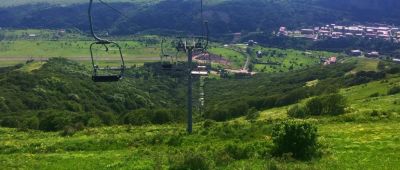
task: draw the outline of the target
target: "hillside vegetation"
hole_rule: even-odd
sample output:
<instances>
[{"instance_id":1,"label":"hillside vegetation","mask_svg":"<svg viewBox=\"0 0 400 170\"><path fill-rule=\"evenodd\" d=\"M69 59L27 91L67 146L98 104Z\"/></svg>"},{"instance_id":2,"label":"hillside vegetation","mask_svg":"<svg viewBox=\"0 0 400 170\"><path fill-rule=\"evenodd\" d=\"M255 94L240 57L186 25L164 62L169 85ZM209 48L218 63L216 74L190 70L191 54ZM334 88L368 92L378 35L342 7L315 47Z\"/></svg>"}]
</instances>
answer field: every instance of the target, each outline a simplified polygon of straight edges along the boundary
<instances>
[{"instance_id":1,"label":"hillside vegetation","mask_svg":"<svg viewBox=\"0 0 400 170\"><path fill-rule=\"evenodd\" d=\"M259 0L243 1L239 0L219 1L206 1L205 16L210 23L210 28L214 36L222 36L228 33L241 32L251 32L258 31L271 32L282 26L293 28L334 23L378 22L392 24L400 24L398 13L394 12L400 5L398 1L394 0L386 0L382 1L372 0L354 0L348 1L342 0L333 2L329 0L315 0L311 1L299 0L292 0L288 1L280 0ZM143 32L147 32L161 34L180 33L183 31L194 33L200 33L200 6L199 1L183 1L179 0L157 1L133 1L124 0L120 1L110 1L114 7L122 11L128 17L124 17L104 6L96 5L95 18L103 18L100 20L95 20L95 25L104 30L108 30L115 34L129 34ZM39 28L45 24L49 28L77 28L88 31L88 26L86 14L87 4L73 4L78 1L68 1L71 5L67 6L39 4L34 4L30 1L7 1L4 6L13 6L0 9L2 15L0 27L27 28ZM54 4L62 4L67 1L36 1L39 2L48 2ZM22 12L16 13L12 11L20 11Z\"/></svg>"},{"instance_id":2,"label":"hillside vegetation","mask_svg":"<svg viewBox=\"0 0 400 170\"><path fill-rule=\"evenodd\" d=\"M194 134L186 135L184 124L178 122L160 125L146 125L140 126L124 125L104 126L109 118L98 120L97 128L84 127L94 125L92 119L90 124L85 124L76 129L70 128L55 132L46 132L28 129L21 127L17 129L0 128L0 168L5 169L13 168L36 169L171 169L238 169L242 168L265 169L379 169L383 167L387 169L396 169L399 165L400 140L398 122L400 118L400 90L395 89L400 86L399 67L390 63L381 63L384 67L373 72L363 71L364 63L351 62L349 63L307 70L269 75L267 74L259 75L251 79L240 80L236 79L207 80L207 106L218 110L206 114L212 118L224 118L224 122L196 119ZM3 81L6 77L9 83L2 86L2 94L6 94L5 88L14 87L14 101L33 99L28 90L23 92L26 96L16 92L31 88L27 82L23 87L22 79L12 80L15 75L24 75L24 79L46 92L36 96L42 98L43 103L63 110L68 109L58 103L64 95L59 93L60 99L45 101L60 90L69 90L68 85L61 89L55 89L27 77L34 76L50 83L48 76L55 78L60 76L75 84L79 83L80 90L75 92L85 102L97 101L86 105L102 104L102 109L108 109L112 112L119 113L111 104L116 101L103 103L102 95L120 93L120 98L131 94L142 94L141 90L140 79L128 80L112 85L89 83L87 70L82 66L73 62L61 59L54 59L43 65L35 63L26 65L20 68L5 68L1 70ZM288 109L297 104L303 105L317 96L322 96L333 93L341 95L347 99L348 106L345 112L339 115L309 115L301 121L311 122L318 130L318 155L307 161L295 159L290 153L280 156L276 156L276 127L287 119L297 120L287 116ZM156 91L142 96L156 107L166 105L152 98L162 99L170 89L160 89ZM168 83L166 75L158 75L158 79L151 78L146 81L146 85L154 86ZM256 108L256 116L250 116L251 111L241 110L243 103ZM85 98L86 87L91 89L94 100ZM224 108L229 110L217 117L212 116ZM133 117L143 116L140 111L130 112ZM86 115L85 112L68 111L68 114ZM36 111L24 111L26 116L34 116ZM52 116L52 112L37 111L42 115ZM171 105L176 105L170 99L165 101ZM15 112L10 112L10 115L22 117ZM22 85L9 86L17 81ZM139 104L139 99L129 99ZM9 102L5 102L7 107L12 108ZM386 74L382 77L376 75L380 73ZM174 116L184 115L184 113L178 113ZM350 73L356 69L359 73ZM19 108L27 107L20 104ZM164 81L159 82L161 76ZM4 102L0 106L4 109ZM6 100L11 98L5 95ZM107 94L100 91L106 90Z\"/></svg>"}]
</instances>

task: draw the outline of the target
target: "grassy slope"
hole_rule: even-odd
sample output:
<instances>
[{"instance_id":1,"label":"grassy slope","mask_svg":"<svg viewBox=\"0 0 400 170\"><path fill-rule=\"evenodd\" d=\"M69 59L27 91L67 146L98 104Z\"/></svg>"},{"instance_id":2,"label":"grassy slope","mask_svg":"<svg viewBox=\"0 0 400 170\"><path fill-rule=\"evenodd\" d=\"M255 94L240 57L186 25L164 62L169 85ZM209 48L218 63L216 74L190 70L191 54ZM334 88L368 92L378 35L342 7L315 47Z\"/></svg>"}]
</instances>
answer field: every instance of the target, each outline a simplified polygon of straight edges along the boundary
<instances>
[{"instance_id":1,"label":"grassy slope","mask_svg":"<svg viewBox=\"0 0 400 170\"><path fill-rule=\"evenodd\" d=\"M244 64L246 60L246 56L241 53L230 48L213 47L215 48L210 48L209 51L210 52L216 55L222 55L223 57L224 58L229 60L231 64L232 67L236 69L243 67Z\"/></svg>"},{"instance_id":2,"label":"grassy slope","mask_svg":"<svg viewBox=\"0 0 400 170\"><path fill-rule=\"evenodd\" d=\"M349 112L354 115L357 115L363 117L368 113L374 110L383 112L394 113L400 113L400 105L396 104L396 103L400 102L400 94L392 95L387 95L390 88L400 85L400 75L389 75L386 79L378 81L374 81L369 83L355 86L339 90L341 94L346 97L350 106ZM370 59L366 58L351 58L347 61L352 61L357 60L358 62L357 67L353 70L347 74L351 74L354 70L359 71L375 71L379 60ZM286 117L286 111L291 106L286 106L286 107L270 109L262 112L262 119L281 119ZM311 81L307 84L313 84L318 83L318 81ZM304 104L308 99L299 102ZM377 94L379 96L372 96Z\"/></svg>"},{"instance_id":3,"label":"grassy slope","mask_svg":"<svg viewBox=\"0 0 400 170\"><path fill-rule=\"evenodd\" d=\"M184 127L177 125L169 126L155 126L135 128L129 127L116 127L88 129L71 137L61 137L56 133L30 132L21 132L11 129L0 128L2 134L0 144L2 151L0 155L0 168L5 169L13 168L34 169L107 169L111 168L124 169L152 169L160 164L165 168L174 163L174 157L183 152L191 151L196 148L199 152L222 150L224 146L235 141L235 138L224 137L213 134L207 135L199 126L195 126L196 131L201 131L191 136L181 135L182 144L178 146L171 146L165 143L170 137L183 132ZM284 169L383 169L395 169L399 166L400 154L400 138L398 122L388 122L354 123L332 123L319 124L320 141L325 149L324 158L308 162L276 161L277 166ZM241 160L233 161L228 165L215 166L219 169L240 169L246 167L251 167L255 169L263 169L271 159L263 159L255 157L248 160ZM242 144L253 145L260 142L270 146L272 142L268 131L261 131L250 139L236 141ZM239 139L240 132L229 134ZM241 128L246 129L248 125L238 124ZM215 155L208 155L209 160ZM160 143L154 142L158 140Z\"/></svg>"},{"instance_id":4,"label":"grassy slope","mask_svg":"<svg viewBox=\"0 0 400 170\"><path fill-rule=\"evenodd\" d=\"M271 124L268 120L285 118L287 107L271 109L263 112L257 123L247 123L243 118L227 123L219 123L206 130L199 124L195 124L195 133L190 136L184 134L184 125L178 124L158 126L131 127L127 126L119 126L89 129L80 132L71 137L61 137L58 132L47 133L35 131L24 132L13 129L0 128L0 169L14 168L33 169L106 169L112 168L123 169L153 169L159 165L163 168L168 168L181 153L194 150L208 154L207 158L214 160L215 169L241 169L250 167L254 169L263 169L272 164L276 165L280 169L397 169L400 165L400 138L398 122L400 107L392 102L400 99L400 94L389 96L385 95L389 88L400 83L400 77L391 75L386 81L377 81L340 90L349 99L351 107L357 109L350 109L351 113L337 117L322 117L314 120L319 128L320 141L324 149L324 155L321 159L317 159L310 162L303 162L265 159L255 156L248 159L232 161L227 165L217 165L216 153L232 142L250 146L263 143L267 149L271 147ZM369 113L363 111L372 109L388 112L393 112L390 117L383 115L372 118ZM383 96L371 98L370 95L377 92ZM362 119L347 119L347 117L357 117ZM180 141L177 145L170 141ZM232 131L232 127L238 128Z\"/></svg>"}]
</instances>

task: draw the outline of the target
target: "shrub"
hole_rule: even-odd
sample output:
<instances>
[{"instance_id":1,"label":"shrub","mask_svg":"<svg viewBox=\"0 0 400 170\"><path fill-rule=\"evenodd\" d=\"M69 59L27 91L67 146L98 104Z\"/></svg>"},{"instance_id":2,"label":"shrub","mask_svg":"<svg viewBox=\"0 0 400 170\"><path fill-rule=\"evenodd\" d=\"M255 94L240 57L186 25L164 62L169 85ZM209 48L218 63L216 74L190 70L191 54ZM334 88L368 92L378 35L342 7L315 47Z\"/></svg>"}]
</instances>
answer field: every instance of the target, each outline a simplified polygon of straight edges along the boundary
<instances>
[{"instance_id":1,"label":"shrub","mask_svg":"<svg viewBox=\"0 0 400 170\"><path fill-rule=\"evenodd\" d=\"M372 94L368 97L374 98L375 97L379 97L381 95L377 92Z\"/></svg>"},{"instance_id":2,"label":"shrub","mask_svg":"<svg viewBox=\"0 0 400 170\"><path fill-rule=\"evenodd\" d=\"M212 109L207 111L205 115L206 118L211 119L217 121L224 121L229 119L232 118L230 113L227 109L223 108L218 108L216 109Z\"/></svg>"},{"instance_id":3,"label":"shrub","mask_svg":"<svg viewBox=\"0 0 400 170\"><path fill-rule=\"evenodd\" d=\"M63 130L60 134L60 135L65 137L66 136L72 136L76 133L76 129L74 127L70 126L65 126Z\"/></svg>"},{"instance_id":4,"label":"shrub","mask_svg":"<svg viewBox=\"0 0 400 170\"><path fill-rule=\"evenodd\" d=\"M310 123L303 121L299 121L289 120L278 124L274 126L272 135L274 146L273 153L277 156L282 156L288 154L292 154L293 158L303 160L308 160L315 156L317 152L318 148L317 139L317 130L316 126Z\"/></svg>"},{"instance_id":5,"label":"shrub","mask_svg":"<svg viewBox=\"0 0 400 170\"><path fill-rule=\"evenodd\" d=\"M297 102L302 99L306 98L308 96L307 91L307 90L303 88L301 88L291 91L287 94L283 96L277 100L275 105L278 106L284 106L292 104Z\"/></svg>"},{"instance_id":6,"label":"shrub","mask_svg":"<svg viewBox=\"0 0 400 170\"><path fill-rule=\"evenodd\" d=\"M10 110L7 105L4 97L0 97L0 113L8 113Z\"/></svg>"},{"instance_id":7,"label":"shrub","mask_svg":"<svg viewBox=\"0 0 400 170\"><path fill-rule=\"evenodd\" d=\"M151 123L151 117L150 119L151 114L148 110L144 109L140 109L131 112L125 115L123 119L125 124L138 125L142 125Z\"/></svg>"},{"instance_id":8,"label":"shrub","mask_svg":"<svg viewBox=\"0 0 400 170\"><path fill-rule=\"evenodd\" d=\"M306 114L313 115L336 115L343 114L345 111L346 106L347 108L347 102L345 98L342 95L338 94L332 94L328 95L316 97L308 101L305 106Z\"/></svg>"},{"instance_id":9,"label":"shrub","mask_svg":"<svg viewBox=\"0 0 400 170\"><path fill-rule=\"evenodd\" d=\"M4 127L15 128L19 128L21 126L21 122L15 117L7 117L3 118L0 122L2 124L0 125Z\"/></svg>"},{"instance_id":10,"label":"shrub","mask_svg":"<svg viewBox=\"0 0 400 170\"><path fill-rule=\"evenodd\" d=\"M152 123L159 124L163 124L167 123L172 122L173 118L171 112L169 110L165 109L159 109L155 110L153 114Z\"/></svg>"},{"instance_id":11,"label":"shrub","mask_svg":"<svg viewBox=\"0 0 400 170\"><path fill-rule=\"evenodd\" d=\"M260 116L260 112L255 108L254 107L252 108L247 111L246 118L248 120L255 120Z\"/></svg>"},{"instance_id":12,"label":"shrub","mask_svg":"<svg viewBox=\"0 0 400 170\"><path fill-rule=\"evenodd\" d=\"M310 115L322 115L323 111L323 106L324 108L322 101L321 102L320 97L315 97L317 98L313 98L306 103L306 113Z\"/></svg>"},{"instance_id":13,"label":"shrub","mask_svg":"<svg viewBox=\"0 0 400 170\"><path fill-rule=\"evenodd\" d=\"M113 125L117 123L117 119L115 115L113 113L109 112L98 112L97 114L101 120L103 124L104 123L106 125L111 126L109 125Z\"/></svg>"},{"instance_id":14,"label":"shrub","mask_svg":"<svg viewBox=\"0 0 400 170\"><path fill-rule=\"evenodd\" d=\"M217 123L213 120L208 119L204 121L203 124L203 128L207 129L212 127Z\"/></svg>"},{"instance_id":15,"label":"shrub","mask_svg":"<svg viewBox=\"0 0 400 170\"><path fill-rule=\"evenodd\" d=\"M230 157L236 160L247 159L248 157L248 153L246 149L244 147L237 144L235 144L231 143L231 144L226 145L224 151L229 154Z\"/></svg>"},{"instance_id":16,"label":"shrub","mask_svg":"<svg viewBox=\"0 0 400 170\"><path fill-rule=\"evenodd\" d=\"M386 72L390 74L395 74L400 73L400 67L393 67L391 68Z\"/></svg>"},{"instance_id":17,"label":"shrub","mask_svg":"<svg viewBox=\"0 0 400 170\"><path fill-rule=\"evenodd\" d=\"M216 152L215 156L214 161L215 162L217 166L226 166L230 164L230 163L234 161L234 160L225 150L221 150L221 151Z\"/></svg>"},{"instance_id":18,"label":"shrub","mask_svg":"<svg viewBox=\"0 0 400 170\"><path fill-rule=\"evenodd\" d=\"M298 118L303 118L307 116L307 114L305 110L302 106L298 105L296 105L292 107L287 111L287 113L289 117Z\"/></svg>"},{"instance_id":19,"label":"shrub","mask_svg":"<svg viewBox=\"0 0 400 170\"><path fill-rule=\"evenodd\" d=\"M90 127L98 127L103 125L101 119L99 117L95 116L91 118L88 120L87 126Z\"/></svg>"},{"instance_id":20,"label":"shrub","mask_svg":"<svg viewBox=\"0 0 400 170\"><path fill-rule=\"evenodd\" d=\"M388 94L389 95L394 95L400 93L400 86L395 86L397 87L393 87L389 89Z\"/></svg>"},{"instance_id":21,"label":"shrub","mask_svg":"<svg viewBox=\"0 0 400 170\"><path fill-rule=\"evenodd\" d=\"M167 139L166 144L169 146L179 146L181 145L183 140L181 136L178 134L174 135L172 135Z\"/></svg>"},{"instance_id":22,"label":"shrub","mask_svg":"<svg viewBox=\"0 0 400 170\"><path fill-rule=\"evenodd\" d=\"M22 126L24 128L38 130L39 128L40 123L38 118L35 115L34 117L28 118L23 121Z\"/></svg>"},{"instance_id":23,"label":"shrub","mask_svg":"<svg viewBox=\"0 0 400 170\"><path fill-rule=\"evenodd\" d=\"M209 162L206 158L206 157L200 154L198 154L191 152L189 152L185 154L177 160L174 160L174 162L172 166L169 168L172 170L206 170L211 169L210 163Z\"/></svg>"},{"instance_id":24,"label":"shrub","mask_svg":"<svg viewBox=\"0 0 400 170\"><path fill-rule=\"evenodd\" d=\"M364 84L369 82L382 79L386 77L386 75L384 72L380 72L368 71L369 72L363 71L361 71L357 73L352 77L351 76L349 80L348 78L346 84L351 86L356 85Z\"/></svg>"},{"instance_id":25,"label":"shrub","mask_svg":"<svg viewBox=\"0 0 400 170\"><path fill-rule=\"evenodd\" d=\"M324 110L323 114L337 115L345 113L345 108L347 107L347 103L346 98L339 94L329 94L331 95L324 96L320 99L323 101Z\"/></svg>"}]
</instances>

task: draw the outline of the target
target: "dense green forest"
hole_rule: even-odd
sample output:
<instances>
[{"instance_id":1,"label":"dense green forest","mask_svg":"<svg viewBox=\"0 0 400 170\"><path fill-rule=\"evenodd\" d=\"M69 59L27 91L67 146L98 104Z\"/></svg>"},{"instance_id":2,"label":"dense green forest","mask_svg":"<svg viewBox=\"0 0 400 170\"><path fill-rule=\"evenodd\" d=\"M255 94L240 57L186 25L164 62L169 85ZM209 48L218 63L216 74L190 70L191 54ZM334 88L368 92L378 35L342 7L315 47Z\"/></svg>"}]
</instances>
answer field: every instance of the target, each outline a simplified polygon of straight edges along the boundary
<instances>
[{"instance_id":1,"label":"dense green forest","mask_svg":"<svg viewBox=\"0 0 400 170\"><path fill-rule=\"evenodd\" d=\"M93 84L90 79L90 70L84 65L60 58L55 58L46 63L35 62L1 69L1 98L0 109L2 115L0 119L1 125L9 127L29 128L45 130L60 130L67 126L72 126L79 124L86 126L95 126L119 124L129 124L138 125L154 123L159 124L184 121L185 95L185 85L186 81L184 72L166 72L160 69L160 65L156 63L142 66L132 67L127 74L127 78L121 82L109 84ZM295 72L268 74L260 74L250 79L238 79L234 78L220 79L210 78L206 80L205 86L206 106L204 116L197 113L196 120L209 119L223 121L244 116L250 111L254 112L277 107L291 105L309 97L337 93L339 89L385 78L387 73L393 74L399 71L398 67L383 68L377 72L371 71L367 72L363 71L356 74L345 75L356 67L357 62L347 62L343 64L325 67L315 66ZM306 87L307 82L319 79L318 86ZM196 94L193 100L196 101Z\"/></svg>"},{"instance_id":2,"label":"dense green forest","mask_svg":"<svg viewBox=\"0 0 400 170\"><path fill-rule=\"evenodd\" d=\"M185 75L162 71L158 62L130 68L125 79L117 83L94 84L90 79L90 71L87 66L61 58L55 58L43 63L35 62L0 69L0 133L0 167L7 169L11 167L31 169L41 168L58 169L68 169L72 168L87 169L125 168L130 169L234 169L242 167L250 167L258 169L302 169L317 168L315 169L374 167L397 167L398 149L399 87L399 78L400 68L398 64L371 59L348 58L344 63L328 66L316 66L292 72L259 74L252 78L238 78L230 77L223 79L212 77L205 80L206 110L202 116L199 111L195 113L194 133L190 135L185 133L183 124L185 117ZM353 161L363 158L372 160L357 164Z\"/></svg>"},{"instance_id":3,"label":"dense green forest","mask_svg":"<svg viewBox=\"0 0 400 170\"><path fill-rule=\"evenodd\" d=\"M320 0L307 1L303 0L292 0L288 1L278 0L252 0L248 1L232 0L227 1L205 1L206 5L205 10L205 18L210 21L210 28L215 36L221 36L229 33L240 32L250 32L259 31L270 32L282 26L293 28L316 25L322 25L330 23L372 23L377 22L391 24L400 24L399 15L396 11L400 5L398 1L392 0L376 1L378 0L354 0L348 1L342 0L338 1ZM148 1L134 1L134 3L130 3L126 1L109 1L113 7L123 12L125 16L121 16L103 5L96 5L96 14L95 18L103 18L96 21L96 26L103 30L108 30L115 34L130 34L144 32L159 33L178 33L182 31L197 33L200 31L200 8L199 1L168 0L166 1L154 2L149 4ZM44 3L38 4L26 2L18 3L14 6L1 8L0 27L27 28L43 28L44 24L48 28L78 28L82 30L88 30L86 14L87 6L84 1L78 1L81 3L66 3L70 5L52 2L51 5L45 4L46 1L37 1ZM12 11L22 11L17 13Z\"/></svg>"},{"instance_id":4,"label":"dense green forest","mask_svg":"<svg viewBox=\"0 0 400 170\"><path fill-rule=\"evenodd\" d=\"M120 83L108 84L94 84L90 78L90 70L85 66L68 60L55 58L44 64L38 63L30 63L24 66L19 65L14 67L2 68L1 73L1 104L0 108L2 116L2 124L5 126L16 126L46 130L59 130L63 128L67 125L72 125L76 123L82 123L87 126L89 122L97 121L98 125L105 124L114 124L135 122L129 116L132 111L141 109L154 111L154 117L148 119L138 120L144 123L162 123L178 121L182 120L183 114L180 114L183 109L176 109L183 106L184 94L182 94L182 88L185 83L179 73L173 75L158 73L154 72L161 66L156 64L151 64L138 68L131 68L132 74L126 74L131 77ZM24 121L36 121L34 122L28 122Z\"/></svg>"}]
</instances>

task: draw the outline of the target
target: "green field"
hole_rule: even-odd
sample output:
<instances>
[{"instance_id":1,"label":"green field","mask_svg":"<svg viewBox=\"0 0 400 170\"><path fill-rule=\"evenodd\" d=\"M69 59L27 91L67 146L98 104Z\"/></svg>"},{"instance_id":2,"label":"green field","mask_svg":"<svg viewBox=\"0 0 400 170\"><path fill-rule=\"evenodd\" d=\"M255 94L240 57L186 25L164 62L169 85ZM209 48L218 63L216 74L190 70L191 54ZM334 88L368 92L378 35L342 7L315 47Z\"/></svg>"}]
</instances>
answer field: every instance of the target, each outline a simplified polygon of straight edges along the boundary
<instances>
[{"instance_id":1,"label":"green field","mask_svg":"<svg viewBox=\"0 0 400 170\"><path fill-rule=\"evenodd\" d=\"M91 41L38 41L20 40L18 41L4 41L0 42L0 50L2 51L0 54L0 66L7 66L19 63L23 63L31 58L35 60L46 60L49 58L58 57L62 57L77 61L84 63L87 63L91 61L89 48ZM121 45L123 54L125 59L128 63L139 63L159 61L159 53L160 49L157 47L146 47L135 41L118 42ZM119 62L120 58L116 47L111 46L108 52L105 51L103 47L96 46L94 49L94 54L98 62Z\"/></svg>"},{"instance_id":2,"label":"green field","mask_svg":"<svg viewBox=\"0 0 400 170\"><path fill-rule=\"evenodd\" d=\"M263 56L261 58L257 58L257 61L255 65L255 70L258 72L274 73L279 72L284 72L288 71L301 69L305 68L309 68L311 66L320 64L320 58L328 58L332 56L339 56L339 54L335 53L319 51L301 51L290 49L282 50L284 49L271 48L257 47L253 50L263 52ZM258 63L272 63L270 64L256 64Z\"/></svg>"},{"instance_id":3,"label":"green field","mask_svg":"<svg viewBox=\"0 0 400 170\"><path fill-rule=\"evenodd\" d=\"M84 0L16 0L14 1L6 1L1 4L0 7L5 7L23 5L30 4L45 3L54 4L65 5L80 4L84 3L88 3L88 1ZM151 1L147 0L108 0L104 2L106 2L110 3L115 2L128 2L142 4L151 4L160 2L162 0L155 0Z\"/></svg>"},{"instance_id":4,"label":"green field","mask_svg":"<svg viewBox=\"0 0 400 170\"><path fill-rule=\"evenodd\" d=\"M194 151L204 155L211 161L212 166L216 169L241 169L250 167L254 169L264 169L273 164L280 169L396 169L400 164L400 137L398 123L394 121L379 121L366 123L334 123L334 122L318 124L320 141L324 149L324 156L320 159L316 159L310 162L302 162L290 160L284 160L256 155L252 155L246 158L236 160L231 158L220 158L218 152L223 151L226 146L235 142L246 147L265 146L268 151L272 144L270 137L269 126L267 122L261 122L251 125L247 123L229 123L232 124L222 123L214 125L215 130L203 129L200 125L195 126L195 133L189 136L184 134L184 127L180 125L137 127L128 127L130 126L87 129L70 137L62 137L57 133L48 133L35 131L21 132L14 129L1 128L0 146L1 150L0 159L0 168L5 169L108 169L153 169L157 168L166 169L175 164L185 153ZM242 130L236 129L235 132L222 129L238 125Z\"/></svg>"},{"instance_id":5,"label":"green field","mask_svg":"<svg viewBox=\"0 0 400 170\"><path fill-rule=\"evenodd\" d=\"M242 68L245 63L246 59L247 56L242 52L234 49L225 47L226 48L220 47L209 48L209 52L214 54L224 56L222 57L228 60L229 60L231 68L232 67L238 69L238 68Z\"/></svg>"}]
</instances>

